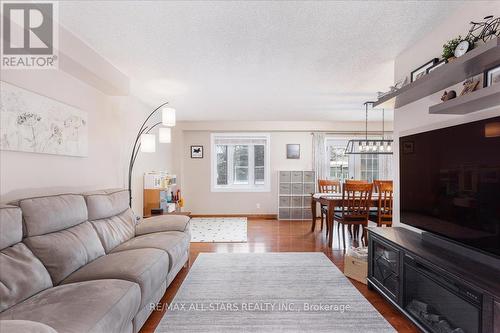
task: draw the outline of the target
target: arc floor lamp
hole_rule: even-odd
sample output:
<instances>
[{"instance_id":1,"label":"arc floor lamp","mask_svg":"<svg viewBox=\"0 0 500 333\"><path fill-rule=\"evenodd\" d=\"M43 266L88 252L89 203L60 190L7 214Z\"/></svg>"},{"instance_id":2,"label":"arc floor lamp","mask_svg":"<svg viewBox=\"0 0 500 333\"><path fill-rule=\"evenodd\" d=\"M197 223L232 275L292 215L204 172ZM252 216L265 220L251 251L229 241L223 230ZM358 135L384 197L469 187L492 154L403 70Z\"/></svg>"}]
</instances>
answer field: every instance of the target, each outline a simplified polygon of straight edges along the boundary
<instances>
[{"instance_id":1,"label":"arc floor lamp","mask_svg":"<svg viewBox=\"0 0 500 333\"><path fill-rule=\"evenodd\" d=\"M176 110L166 106L170 103L166 102L157 107L150 113L141 126L136 136L129 162L128 178L129 205L131 208L132 200L132 194L131 189L133 168L139 151L143 152L154 153L156 150L156 136L150 133L153 129L160 125L166 126L164 127L160 127L158 134L160 143L171 143L171 128L176 125ZM152 116L161 110L162 120L159 122L151 122Z\"/></svg>"}]
</instances>

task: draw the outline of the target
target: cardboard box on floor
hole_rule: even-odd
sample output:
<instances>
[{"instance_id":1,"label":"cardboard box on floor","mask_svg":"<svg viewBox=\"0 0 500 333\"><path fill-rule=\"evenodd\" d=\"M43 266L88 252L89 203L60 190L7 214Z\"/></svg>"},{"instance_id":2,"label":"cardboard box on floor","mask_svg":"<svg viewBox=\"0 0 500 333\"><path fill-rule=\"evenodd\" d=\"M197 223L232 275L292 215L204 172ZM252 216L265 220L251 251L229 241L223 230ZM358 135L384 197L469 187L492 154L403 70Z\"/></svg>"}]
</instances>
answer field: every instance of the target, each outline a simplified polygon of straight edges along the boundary
<instances>
[{"instance_id":1,"label":"cardboard box on floor","mask_svg":"<svg viewBox=\"0 0 500 333\"><path fill-rule=\"evenodd\" d=\"M362 259L352 256L346 254L344 260L344 272L345 276L349 277L362 283L367 284L367 280L368 266L367 260Z\"/></svg>"}]
</instances>

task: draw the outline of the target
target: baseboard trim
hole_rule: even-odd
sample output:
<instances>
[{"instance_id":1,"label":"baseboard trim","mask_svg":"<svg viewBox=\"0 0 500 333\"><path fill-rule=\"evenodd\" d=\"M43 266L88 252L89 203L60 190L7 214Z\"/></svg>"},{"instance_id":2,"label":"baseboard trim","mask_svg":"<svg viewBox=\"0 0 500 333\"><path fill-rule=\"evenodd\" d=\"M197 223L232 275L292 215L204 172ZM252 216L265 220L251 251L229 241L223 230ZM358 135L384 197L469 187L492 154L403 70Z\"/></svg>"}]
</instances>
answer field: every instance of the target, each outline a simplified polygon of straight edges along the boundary
<instances>
[{"instance_id":1,"label":"baseboard trim","mask_svg":"<svg viewBox=\"0 0 500 333\"><path fill-rule=\"evenodd\" d=\"M277 219L277 214L191 214L191 217L198 218L204 218L225 217L245 217L249 219L256 219L273 220Z\"/></svg>"}]
</instances>

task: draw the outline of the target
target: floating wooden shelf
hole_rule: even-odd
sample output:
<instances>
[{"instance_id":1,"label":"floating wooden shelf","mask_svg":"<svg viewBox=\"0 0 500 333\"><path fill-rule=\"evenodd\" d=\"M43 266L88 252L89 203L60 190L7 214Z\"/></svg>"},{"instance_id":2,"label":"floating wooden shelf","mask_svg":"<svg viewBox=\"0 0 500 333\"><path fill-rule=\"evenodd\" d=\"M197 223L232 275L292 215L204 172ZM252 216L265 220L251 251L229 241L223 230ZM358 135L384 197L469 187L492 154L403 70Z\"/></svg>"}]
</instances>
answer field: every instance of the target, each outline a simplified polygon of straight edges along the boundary
<instances>
[{"instance_id":1,"label":"floating wooden shelf","mask_svg":"<svg viewBox=\"0 0 500 333\"><path fill-rule=\"evenodd\" d=\"M500 39L496 38L483 45L479 46L460 57L432 71L432 72L392 93L381 98L374 103L374 107L394 108L398 108L435 93L465 80L470 77L481 73L490 68L500 64Z\"/></svg>"},{"instance_id":2,"label":"floating wooden shelf","mask_svg":"<svg viewBox=\"0 0 500 333\"><path fill-rule=\"evenodd\" d=\"M429 107L429 114L465 114L485 109L496 106L500 106L500 84L496 84L489 87L483 88L473 92L439 104Z\"/></svg>"}]
</instances>

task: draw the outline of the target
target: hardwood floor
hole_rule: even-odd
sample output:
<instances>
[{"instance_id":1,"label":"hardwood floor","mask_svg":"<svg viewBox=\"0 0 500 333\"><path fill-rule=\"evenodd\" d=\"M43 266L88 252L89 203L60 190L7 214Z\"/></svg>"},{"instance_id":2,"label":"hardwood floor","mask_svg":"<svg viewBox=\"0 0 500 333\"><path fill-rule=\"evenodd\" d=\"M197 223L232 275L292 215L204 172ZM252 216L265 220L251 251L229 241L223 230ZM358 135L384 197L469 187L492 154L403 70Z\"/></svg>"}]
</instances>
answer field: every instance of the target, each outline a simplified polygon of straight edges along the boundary
<instances>
[{"instance_id":1,"label":"hardwood floor","mask_svg":"<svg viewBox=\"0 0 500 333\"><path fill-rule=\"evenodd\" d=\"M324 230L320 233L318 222L314 233L310 232L311 221L286 221L255 219L248 219L248 243L191 243L190 258L189 266L181 270L175 280L171 283L162 299L160 304L169 304L189 271L189 267L194 262L199 253L206 252L218 252L225 253L229 252L252 253L277 252L323 252L339 269L343 270L344 252L339 245L342 240L336 232L336 225L334 235L333 248L328 248ZM353 284L398 332L411 333L420 332L417 327L404 317L391 305L387 302L376 292L368 290L367 286L351 279ZM152 333L165 313L165 309L154 311L142 328L140 333Z\"/></svg>"}]
</instances>

